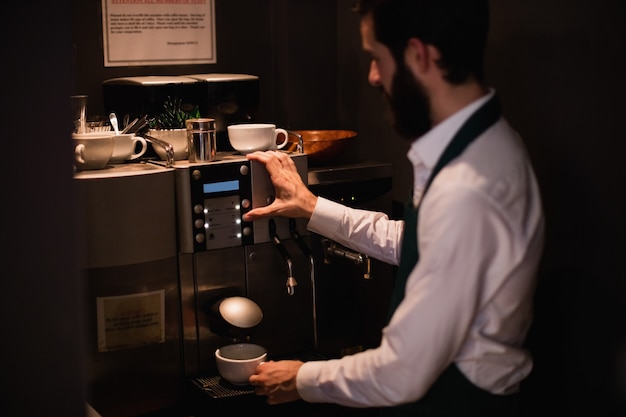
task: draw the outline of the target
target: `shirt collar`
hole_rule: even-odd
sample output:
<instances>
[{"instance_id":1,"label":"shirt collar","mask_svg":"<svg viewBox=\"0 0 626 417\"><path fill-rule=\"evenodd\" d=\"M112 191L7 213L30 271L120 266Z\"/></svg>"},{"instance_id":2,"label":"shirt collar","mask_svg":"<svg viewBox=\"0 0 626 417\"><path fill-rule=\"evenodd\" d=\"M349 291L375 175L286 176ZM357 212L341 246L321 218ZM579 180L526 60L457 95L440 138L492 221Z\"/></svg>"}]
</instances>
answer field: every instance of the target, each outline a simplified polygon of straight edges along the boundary
<instances>
[{"instance_id":1,"label":"shirt collar","mask_svg":"<svg viewBox=\"0 0 626 417\"><path fill-rule=\"evenodd\" d=\"M422 136L413 141L409 150L407 156L414 166L423 165L427 168L432 170L443 152L456 133L470 116L479 108L491 98L496 92L490 88L488 94L474 101L435 126Z\"/></svg>"}]
</instances>

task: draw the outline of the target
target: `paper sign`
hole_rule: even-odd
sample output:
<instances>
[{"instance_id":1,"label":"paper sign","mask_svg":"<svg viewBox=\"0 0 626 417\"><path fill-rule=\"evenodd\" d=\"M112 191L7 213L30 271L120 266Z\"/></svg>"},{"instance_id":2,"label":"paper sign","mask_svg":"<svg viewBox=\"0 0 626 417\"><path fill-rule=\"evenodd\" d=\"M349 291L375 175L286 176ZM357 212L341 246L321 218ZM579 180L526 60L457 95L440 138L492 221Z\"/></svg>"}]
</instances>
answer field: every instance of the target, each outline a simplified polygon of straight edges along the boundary
<instances>
[{"instance_id":1,"label":"paper sign","mask_svg":"<svg viewBox=\"0 0 626 417\"><path fill-rule=\"evenodd\" d=\"M216 63L214 0L102 0L103 37L104 67L123 66L199 64Z\"/></svg>"},{"instance_id":2,"label":"paper sign","mask_svg":"<svg viewBox=\"0 0 626 417\"><path fill-rule=\"evenodd\" d=\"M165 317L164 290L119 296L101 297L96 298L97 311L98 352L131 348L154 343L161 343L165 341Z\"/></svg>"}]
</instances>

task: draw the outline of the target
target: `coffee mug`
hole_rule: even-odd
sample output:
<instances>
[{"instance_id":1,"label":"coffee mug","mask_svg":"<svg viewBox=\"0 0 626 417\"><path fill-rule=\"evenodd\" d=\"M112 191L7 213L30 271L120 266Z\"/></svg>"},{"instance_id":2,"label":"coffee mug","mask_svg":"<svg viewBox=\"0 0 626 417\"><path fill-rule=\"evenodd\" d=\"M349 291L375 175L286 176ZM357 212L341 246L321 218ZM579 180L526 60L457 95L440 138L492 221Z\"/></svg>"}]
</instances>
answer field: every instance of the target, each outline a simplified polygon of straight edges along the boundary
<instances>
[{"instance_id":1,"label":"coffee mug","mask_svg":"<svg viewBox=\"0 0 626 417\"><path fill-rule=\"evenodd\" d=\"M249 343L236 343L218 348L215 352L215 357L218 373L226 380L232 384L237 385L249 384L249 378L255 371L257 366L267 360L267 350L262 346Z\"/></svg>"},{"instance_id":2,"label":"coffee mug","mask_svg":"<svg viewBox=\"0 0 626 417\"><path fill-rule=\"evenodd\" d=\"M231 125L227 127L229 140L232 147L240 153L245 154L257 151L273 150L282 149L288 142L288 135L286 129L278 128L273 124L258 124L241 124ZM283 142L277 143L280 134L284 135Z\"/></svg>"},{"instance_id":3,"label":"coffee mug","mask_svg":"<svg viewBox=\"0 0 626 417\"><path fill-rule=\"evenodd\" d=\"M114 147L110 162L113 163L120 163L129 160L134 160L142 156L148 148L146 140L142 137L131 134L122 134L113 136ZM138 147L137 144L141 145L137 152Z\"/></svg>"},{"instance_id":4,"label":"coffee mug","mask_svg":"<svg viewBox=\"0 0 626 417\"><path fill-rule=\"evenodd\" d=\"M83 134L73 133L72 138L74 146L74 164L78 170L91 170L104 168L109 162L112 155L114 146L113 139L114 133L109 133L88 134Z\"/></svg>"}]
</instances>

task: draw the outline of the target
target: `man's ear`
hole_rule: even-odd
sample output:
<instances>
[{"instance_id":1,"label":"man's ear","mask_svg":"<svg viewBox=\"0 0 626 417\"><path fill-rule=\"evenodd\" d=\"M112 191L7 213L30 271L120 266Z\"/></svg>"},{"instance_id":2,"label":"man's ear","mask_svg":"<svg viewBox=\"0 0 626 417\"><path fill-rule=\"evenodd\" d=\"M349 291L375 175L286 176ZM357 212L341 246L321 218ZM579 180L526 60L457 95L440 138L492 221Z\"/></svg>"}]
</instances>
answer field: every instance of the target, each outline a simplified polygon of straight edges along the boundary
<instances>
[{"instance_id":1,"label":"man's ear","mask_svg":"<svg viewBox=\"0 0 626 417\"><path fill-rule=\"evenodd\" d=\"M405 61L407 65L416 77L433 69L433 66L436 67L436 63L439 58L439 51L434 47L423 42L417 38L410 38L407 43L407 46L405 50Z\"/></svg>"}]
</instances>

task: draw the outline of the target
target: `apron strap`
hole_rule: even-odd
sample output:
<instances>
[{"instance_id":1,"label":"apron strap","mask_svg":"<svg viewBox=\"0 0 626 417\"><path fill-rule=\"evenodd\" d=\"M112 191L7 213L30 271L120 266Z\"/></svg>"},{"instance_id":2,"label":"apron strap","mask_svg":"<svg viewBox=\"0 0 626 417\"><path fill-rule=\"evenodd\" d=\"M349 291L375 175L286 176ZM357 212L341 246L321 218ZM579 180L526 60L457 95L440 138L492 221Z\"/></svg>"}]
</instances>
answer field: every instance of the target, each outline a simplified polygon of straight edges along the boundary
<instances>
[{"instance_id":1,"label":"apron strap","mask_svg":"<svg viewBox=\"0 0 626 417\"><path fill-rule=\"evenodd\" d=\"M438 160L426 184L421 200L422 202L435 176L451 161L457 157L480 135L499 120L501 116L501 106L498 98L495 95L476 111L470 117L459 129ZM419 207L415 209L410 198L405 207L404 221L405 221L400 260L391 296L388 318L390 319L398 305L404 297L406 280L417 263L419 259L417 227Z\"/></svg>"}]
</instances>

